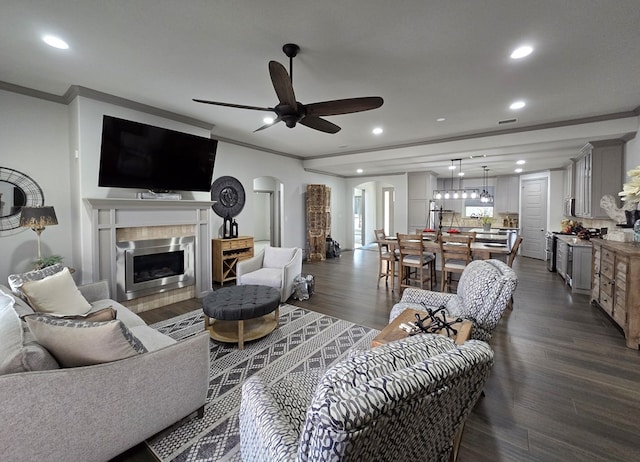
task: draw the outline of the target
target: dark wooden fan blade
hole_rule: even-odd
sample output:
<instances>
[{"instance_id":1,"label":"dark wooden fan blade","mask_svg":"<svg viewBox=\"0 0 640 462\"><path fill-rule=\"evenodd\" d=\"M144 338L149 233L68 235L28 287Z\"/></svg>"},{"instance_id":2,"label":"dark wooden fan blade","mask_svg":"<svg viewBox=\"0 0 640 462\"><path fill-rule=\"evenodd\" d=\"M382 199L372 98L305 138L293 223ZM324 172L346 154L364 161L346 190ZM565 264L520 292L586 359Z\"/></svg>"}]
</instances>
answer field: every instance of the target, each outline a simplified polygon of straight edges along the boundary
<instances>
[{"instance_id":1,"label":"dark wooden fan blade","mask_svg":"<svg viewBox=\"0 0 640 462\"><path fill-rule=\"evenodd\" d=\"M365 111L379 108L384 102L381 97L362 97L358 98L354 98L320 102L305 105L307 115L316 116L325 116L346 114Z\"/></svg>"},{"instance_id":2,"label":"dark wooden fan blade","mask_svg":"<svg viewBox=\"0 0 640 462\"><path fill-rule=\"evenodd\" d=\"M274 111L274 108L267 108L263 107L251 106L235 104L219 102L197 99L193 99L193 101L201 103L229 107L244 109L254 110L267 111Z\"/></svg>"},{"instance_id":3,"label":"dark wooden fan blade","mask_svg":"<svg viewBox=\"0 0 640 462\"><path fill-rule=\"evenodd\" d=\"M272 123L264 125L255 130L254 129L254 133L265 129L270 127L283 120L279 117L272 122Z\"/></svg>"},{"instance_id":4,"label":"dark wooden fan blade","mask_svg":"<svg viewBox=\"0 0 640 462\"><path fill-rule=\"evenodd\" d=\"M301 119L299 123L313 129L332 134L334 134L341 130L341 127L321 118L314 116L308 116Z\"/></svg>"},{"instance_id":5,"label":"dark wooden fan blade","mask_svg":"<svg viewBox=\"0 0 640 462\"><path fill-rule=\"evenodd\" d=\"M297 110L297 104L295 95L290 77L283 65L276 61L269 61L269 72L271 77L272 83L280 103L290 106L294 111Z\"/></svg>"}]
</instances>

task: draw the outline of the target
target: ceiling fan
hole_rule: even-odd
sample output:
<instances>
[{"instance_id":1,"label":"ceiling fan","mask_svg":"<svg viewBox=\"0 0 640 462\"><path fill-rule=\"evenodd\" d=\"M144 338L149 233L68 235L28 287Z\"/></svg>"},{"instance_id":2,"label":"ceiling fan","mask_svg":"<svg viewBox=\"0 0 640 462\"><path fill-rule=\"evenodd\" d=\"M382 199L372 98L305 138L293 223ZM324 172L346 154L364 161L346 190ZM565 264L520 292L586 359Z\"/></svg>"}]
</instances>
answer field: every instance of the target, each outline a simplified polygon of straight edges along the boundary
<instances>
[{"instance_id":1,"label":"ceiling fan","mask_svg":"<svg viewBox=\"0 0 640 462\"><path fill-rule=\"evenodd\" d=\"M255 130L256 132L262 130L282 121L291 129L299 123L313 129L334 134L342 128L320 117L327 116L360 112L379 108L383 103L383 99L379 97L364 97L343 99L306 104L299 103L296 99L292 84L293 78L293 59L301 49L296 44L288 43L283 46L283 51L289 59L290 69L289 74L283 65L276 61L269 61L269 69L270 77L279 101L275 107L260 107L210 101L199 99L192 99L196 102L244 109L275 112L276 117L273 122L262 126Z\"/></svg>"}]
</instances>

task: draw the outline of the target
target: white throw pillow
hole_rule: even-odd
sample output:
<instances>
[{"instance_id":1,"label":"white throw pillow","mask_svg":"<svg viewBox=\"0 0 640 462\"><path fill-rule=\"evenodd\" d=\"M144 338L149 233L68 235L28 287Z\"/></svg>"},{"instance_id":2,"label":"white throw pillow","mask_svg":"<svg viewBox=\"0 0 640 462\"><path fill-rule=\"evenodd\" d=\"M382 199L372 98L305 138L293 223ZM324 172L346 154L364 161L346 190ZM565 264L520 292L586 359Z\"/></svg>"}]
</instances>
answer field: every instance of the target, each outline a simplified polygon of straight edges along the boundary
<instances>
[{"instance_id":1,"label":"white throw pillow","mask_svg":"<svg viewBox=\"0 0 640 462\"><path fill-rule=\"evenodd\" d=\"M119 319L103 322L95 322L79 320L65 319L43 314L35 314L24 317L30 330L40 344L47 348L62 367L74 367L97 364L119 360L147 352L145 347Z\"/></svg>"},{"instance_id":2,"label":"white throw pillow","mask_svg":"<svg viewBox=\"0 0 640 462\"><path fill-rule=\"evenodd\" d=\"M268 246L265 248L265 252L263 262L263 268L283 268L286 264L290 262L294 255L297 248L281 248Z\"/></svg>"},{"instance_id":3,"label":"white throw pillow","mask_svg":"<svg viewBox=\"0 0 640 462\"><path fill-rule=\"evenodd\" d=\"M45 348L33 341L24 330L14 306L14 298L0 290L0 375L30 371L57 369L59 366L55 360Z\"/></svg>"},{"instance_id":4,"label":"white throw pillow","mask_svg":"<svg viewBox=\"0 0 640 462\"><path fill-rule=\"evenodd\" d=\"M23 334L20 320L17 314L13 308L14 299L0 291L0 374L16 372L11 364L10 359L16 356L22 347Z\"/></svg>"},{"instance_id":5,"label":"white throw pillow","mask_svg":"<svg viewBox=\"0 0 640 462\"><path fill-rule=\"evenodd\" d=\"M82 315L87 313L91 310L91 306L87 300L82 296L69 272L68 267L59 272L40 280L25 282L20 288L25 295L34 311L53 314L66 315Z\"/></svg>"}]
</instances>

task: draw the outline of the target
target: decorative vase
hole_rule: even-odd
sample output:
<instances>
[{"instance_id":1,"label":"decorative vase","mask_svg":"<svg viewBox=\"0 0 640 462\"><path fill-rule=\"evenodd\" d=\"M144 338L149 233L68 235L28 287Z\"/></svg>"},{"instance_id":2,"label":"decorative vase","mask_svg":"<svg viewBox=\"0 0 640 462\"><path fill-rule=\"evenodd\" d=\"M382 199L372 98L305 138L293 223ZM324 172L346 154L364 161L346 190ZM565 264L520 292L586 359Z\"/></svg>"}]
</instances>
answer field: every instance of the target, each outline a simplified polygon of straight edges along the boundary
<instances>
[{"instance_id":1,"label":"decorative vase","mask_svg":"<svg viewBox=\"0 0 640 462\"><path fill-rule=\"evenodd\" d=\"M487 224L483 224L483 231L490 231L491 229L491 223L485 223Z\"/></svg>"}]
</instances>

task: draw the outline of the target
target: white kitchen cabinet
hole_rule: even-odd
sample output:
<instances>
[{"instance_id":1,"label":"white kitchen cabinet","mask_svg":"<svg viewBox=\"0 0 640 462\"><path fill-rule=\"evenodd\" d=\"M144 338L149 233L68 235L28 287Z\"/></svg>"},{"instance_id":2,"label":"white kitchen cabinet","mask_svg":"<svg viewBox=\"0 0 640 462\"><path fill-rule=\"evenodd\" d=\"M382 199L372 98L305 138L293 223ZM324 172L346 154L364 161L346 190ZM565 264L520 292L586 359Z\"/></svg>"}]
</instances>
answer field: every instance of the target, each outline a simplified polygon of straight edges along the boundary
<instances>
[{"instance_id":1,"label":"white kitchen cabinet","mask_svg":"<svg viewBox=\"0 0 640 462\"><path fill-rule=\"evenodd\" d=\"M433 174L425 172L416 172L408 174L408 231L414 231L415 229L422 228L426 225L429 203L432 198L433 190L437 189L436 178Z\"/></svg>"},{"instance_id":2,"label":"white kitchen cabinet","mask_svg":"<svg viewBox=\"0 0 640 462\"><path fill-rule=\"evenodd\" d=\"M600 207L600 200L605 194L618 198L618 192L622 190L623 176L623 160L624 140L606 140L588 143L581 151L579 156L575 163L575 215L582 218L603 219L609 218L605 211Z\"/></svg>"},{"instance_id":3,"label":"white kitchen cabinet","mask_svg":"<svg viewBox=\"0 0 640 462\"><path fill-rule=\"evenodd\" d=\"M494 211L500 214L517 214L519 211L519 203L520 189L519 176L515 175L509 176L501 176L496 178L496 182L494 202Z\"/></svg>"},{"instance_id":4,"label":"white kitchen cabinet","mask_svg":"<svg viewBox=\"0 0 640 462\"><path fill-rule=\"evenodd\" d=\"M575 168L575 164L572 160L572 162L568 164L565 168L563 175L563 185L564 199L574 198L574 188Z\"/></svg>"}]
</instances>

